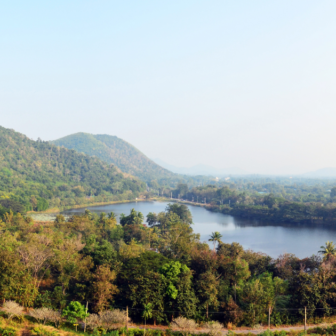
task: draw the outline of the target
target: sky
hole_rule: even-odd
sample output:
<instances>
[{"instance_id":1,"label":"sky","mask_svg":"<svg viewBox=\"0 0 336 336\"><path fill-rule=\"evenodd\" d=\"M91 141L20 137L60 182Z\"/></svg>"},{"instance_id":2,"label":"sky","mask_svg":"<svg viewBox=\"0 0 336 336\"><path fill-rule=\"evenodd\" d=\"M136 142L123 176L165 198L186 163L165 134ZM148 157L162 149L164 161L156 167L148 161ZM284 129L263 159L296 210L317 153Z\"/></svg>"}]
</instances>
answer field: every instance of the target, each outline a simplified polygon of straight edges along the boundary
<instances>
[{"instance_id":1,"label":"sky","mask_svg":"<svg viewBox=\"0 0 336 336\"><path fill-rule=\"evenodd\" d=\"M335 145L336 141L336 2L323 0L225 1L172 0L148 1L75 1L17 1L13 0L0 3L0 125L25 134L33 139L53 140L77 132L115 135L129 142L151 158L158 158L173 165L182 167L205 164L220 168L237 167L251 173L270 174L299 174L325 167L336 167Z\"/></svg>"}]
</instances>

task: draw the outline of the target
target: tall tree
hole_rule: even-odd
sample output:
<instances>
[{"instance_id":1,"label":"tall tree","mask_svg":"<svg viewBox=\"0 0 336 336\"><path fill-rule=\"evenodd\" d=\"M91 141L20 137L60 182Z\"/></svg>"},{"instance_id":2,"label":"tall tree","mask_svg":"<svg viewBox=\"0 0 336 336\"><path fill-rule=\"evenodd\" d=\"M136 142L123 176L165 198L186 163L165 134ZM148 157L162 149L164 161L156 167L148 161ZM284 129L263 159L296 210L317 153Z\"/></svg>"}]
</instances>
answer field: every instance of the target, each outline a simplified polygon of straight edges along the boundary
<instances>
[{"instance_id":1,"label":"tall tree","mask_svg":"<svg viewBox=\"0 0 336 336\"><path fill-rule=\"evenodd\" d=\"M318 252L324 255L324 259L328 260L336 255L336 248L333 242L326 241L325 246L322 246L319 248L323 249Z\"/></svg>"},{"instance_id":2,"label":"tall tree","mask_svg":"<svg viewBox=\"0 0 336 336\"><path fill-rule=\"evenodd\" d=\"M219 305L218 298L218 289L219 281L216 277L212 272L205 272L207 273L202 273L197 281L196 285L198 289L198 294L201 301L202 306L206 309L206 314L207 320L209 317L209 306L215 307L215 308Z\"/></svg>"},{"instance_id":3,"label":"tall tree","mask_svg":"<svg viewBox=\"0 0 336 336\"><path fill-rule=\"evenodd\" d=\"M222 242L221 241L222 236L219 232L215 231L217 232L213 232L209 240L210 241L212 241L214 245L213 251L215 251L216 243L217 241L218 245Z\"/></svg>"},{"instance_id":4,"label":"tall tree","mask_svg":"<svg viewBox=\"0 0 336 336\"><path fill-rule=\"evenodd\" d=\"M114 294L118 292L117 286L113 284L116 278L116 272L111 270L108 265L102 265L97 268L94 278L93 287L94 297L96 301L96 305L95 310L100 312L106 309L109 305L109 303L112 299Z\"/></svg>"}]
</instances>

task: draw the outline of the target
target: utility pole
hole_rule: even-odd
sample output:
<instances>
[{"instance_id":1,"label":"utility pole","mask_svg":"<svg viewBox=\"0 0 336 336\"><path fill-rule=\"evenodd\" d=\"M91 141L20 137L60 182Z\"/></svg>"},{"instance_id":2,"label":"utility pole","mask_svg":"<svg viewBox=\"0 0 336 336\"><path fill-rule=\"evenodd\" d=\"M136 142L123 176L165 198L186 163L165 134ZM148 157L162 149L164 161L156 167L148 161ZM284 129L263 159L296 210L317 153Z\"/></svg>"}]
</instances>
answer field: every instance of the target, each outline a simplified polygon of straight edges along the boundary
<instances>
[{"instance_id":1,"label":"utility pole","mask_svg":"<svg viewBox=\"0 0 336 336\"><path fill-rule=\"evenodd\" d=\"M172 191L171 193L171 200L172 198Z\"/></svg>"},{"instance_id":2,"label":"utility pole","mask_svg":"<svg viewBox=\"0 0 336 336\"><path fill-rule=\"evenodd\" d=\"M304 326L305 335L307 331L306 323L307 319L306 316L307 318L306 313L306 306L305 309L305 313Z\"/></svg>"},{"instance_id":3,"label":"utility pole","mask_svg":"<svg viewBox=\"0 0 336 336\"><path fill-rule=\"evenodd\" d=\"M86 312L84 324L84 334L86 331L86 321L87 317L86 316L88 312L88 300L86 303Z\"/></svg>"},{"instance_id":4,"label":"utility pole","mask_svg":"<svg viewBox=\"0 0 336 336\"><path fill-rule=\"evenodd\" d=\"M126 308L126 329L128 333L128 305Z\"/></svg>"}]
</instances>

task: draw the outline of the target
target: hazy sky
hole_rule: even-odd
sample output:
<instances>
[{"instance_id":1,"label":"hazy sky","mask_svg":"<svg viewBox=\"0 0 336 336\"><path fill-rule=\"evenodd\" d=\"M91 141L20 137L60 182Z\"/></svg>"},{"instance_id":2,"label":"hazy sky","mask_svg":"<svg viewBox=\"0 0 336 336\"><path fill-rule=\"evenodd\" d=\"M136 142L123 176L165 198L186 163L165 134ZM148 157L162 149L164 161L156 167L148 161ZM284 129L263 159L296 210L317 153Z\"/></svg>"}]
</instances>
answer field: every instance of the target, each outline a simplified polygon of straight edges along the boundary
<instances>
[{"instance_id":1,"label":"hazy sky","mask_svg":"<svg viewBox=\"0 0 336 336\"><path fill-rule=\"evenodd\" d=\"M12 0L0 3L0 125L17 130L35 139L51 140L76 132L116 135L130 142L150 157L157 157L175 166L189 166L202 163L218 167L238 167L249 172L268 173L301 173L324 167L336 166L336 0L222 1L171 0L135 1L18 1Z\"/></svg>"}]
</instances>

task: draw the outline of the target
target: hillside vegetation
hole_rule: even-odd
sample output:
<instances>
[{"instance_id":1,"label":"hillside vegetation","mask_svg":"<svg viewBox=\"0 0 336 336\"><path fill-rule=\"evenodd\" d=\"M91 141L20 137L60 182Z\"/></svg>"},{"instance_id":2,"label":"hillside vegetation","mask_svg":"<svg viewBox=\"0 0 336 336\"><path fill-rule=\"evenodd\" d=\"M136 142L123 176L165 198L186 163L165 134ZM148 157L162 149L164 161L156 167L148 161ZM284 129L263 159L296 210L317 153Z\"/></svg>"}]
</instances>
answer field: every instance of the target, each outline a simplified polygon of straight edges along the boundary
<instances>
[{"instance_id":1,"label":"hillside vegetation","mask_svg":"<svg viewBox=\"0 0 336 336\"><path fill-rule=\"evenodd\" d=\"M49 207L71 206L94 202L100 202L116 200L132 199L145 189L144 183L133 177L125 177L117 167L92 157L68 149L55 146L47 142L39 141L33 141L24 135L0 126L0 202L9 199L15 200L24 205L26 210L44 210Z\"/></svg>"},{"instance_id":2,"label":"hillside vegetation","mask_svg":"<svg viewBox=\"0 0 336 336\"><path fill-rule=\"evenodd\" d=\"M51 142L56 145L75 150L91 156L95 156L108 163L114 164L124 172L138 177L146 181L165 178L171 178L175 176L173 173L163 168L151 160L136 148L125 141L115 136L105 135L95 135L84 133L76 133Z\"/></svg>"}]
</instances>

